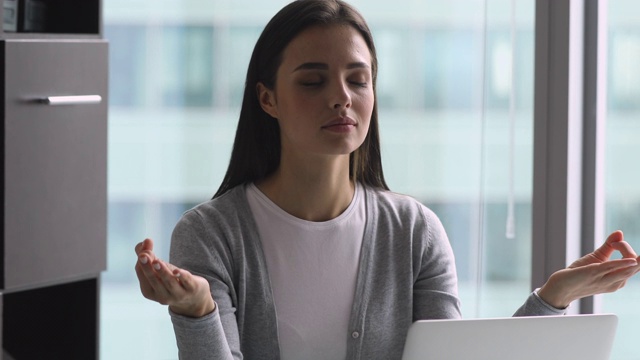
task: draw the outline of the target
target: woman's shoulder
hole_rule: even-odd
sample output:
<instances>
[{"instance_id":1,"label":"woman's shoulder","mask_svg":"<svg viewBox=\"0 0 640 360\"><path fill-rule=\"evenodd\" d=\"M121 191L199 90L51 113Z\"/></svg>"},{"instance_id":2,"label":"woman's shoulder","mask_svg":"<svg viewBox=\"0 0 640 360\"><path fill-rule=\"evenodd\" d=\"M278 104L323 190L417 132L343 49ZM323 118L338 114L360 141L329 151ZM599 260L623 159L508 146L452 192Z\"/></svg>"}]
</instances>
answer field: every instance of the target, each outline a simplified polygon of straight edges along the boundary
<instances>
[{"instance_id":1,"label":"woman's shoulder","mask_svg":"<svg viewBox=\"0 0 640 360\"><path fill-rule=\"evenodd\" d=\"M172 242L179 243L194 243L199 242L218 245L241 238L246 234L253 234L253 226L247 226L247 222L251 217L250 209L246 199L245 185L239 185L225 193L210 200L203 202L184 212L175 225L172 237ZM193 239L201 239L197 242Z\"/></svg>"},{"instance_id":2,"label":"woman's shoulder","mask_svg":"<svg viewBox=\"0 0 640 360\"><path fill-rule=\"evenodd\" d=\"M374 207L382 211L389 211L393 213L399 213L403 215L415 214L416 216L437 217L431 209L423 203L412 196L380 188L365 186L367 193L371 195L368 197L370 201L374 202Z\"/></svg>"},{"instance_id":3,"label":"woman's shoulder","mask_svg":"<svg viewBox=\"0 0 640 360\"><path fill-rule=\"evenodd\" d=\"M372 206L369 206L369 212L372 222L379 230L382 229L384 233L392 233L397 235L397 238L411 238L418 234L422 234L422 241L417 241L413 243L417 246L427 246L443 239L447 239L441 220L431 209L415 198L411 196L383 189L367 187L368 198Z\"/></svg>"},{"instance_id":4,"label":"woman's shoulder","mask_svg":"<svg viewBox=\"0 0 640 360\"><path fill-rule=\"evenodd\" d=\"M206 201L200 203L184 212L181 219L192 219L199 218L219 221L225 219L241 219L249 209L246 198L245 185L243 184L235 187L223 194Z\"/></svg>"}]
</instances>

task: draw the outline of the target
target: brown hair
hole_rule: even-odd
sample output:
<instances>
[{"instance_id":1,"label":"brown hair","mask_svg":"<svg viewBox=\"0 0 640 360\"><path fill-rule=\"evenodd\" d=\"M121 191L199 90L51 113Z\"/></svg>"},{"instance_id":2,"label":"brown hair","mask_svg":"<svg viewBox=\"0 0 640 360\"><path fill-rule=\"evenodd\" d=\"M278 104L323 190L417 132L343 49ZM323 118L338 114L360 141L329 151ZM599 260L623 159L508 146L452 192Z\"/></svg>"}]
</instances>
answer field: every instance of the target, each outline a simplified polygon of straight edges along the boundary
<instances>
[{"instance_id":1,"label":"brown hair","mask_svg":"<svg viewBox=\"0 0 640 360\"><path fill-rule=\"evenodd\" d=\"M337 24L346 24L355 28L361 34L370 50L374 96L377 76L377 57L371 33L364 19L356 9L341 0L299 0L291 3L280 10L267 24L256 43L250 61L247 74L241 110L230 161L226 174L214 198L219 196L236 186L244 183L258 181L267 177L277 169L280 163L281 146L279 124L261 108L256 91L256 85L260 82L270 89L274 89L277 71L281 63L284 49L298 34L309 27ZM362 145L350 155L350 178L368 185L388 189L384 178L381 160L378 122L377 101L374 105L368 132Z\"/></svg>"}]
</instances>

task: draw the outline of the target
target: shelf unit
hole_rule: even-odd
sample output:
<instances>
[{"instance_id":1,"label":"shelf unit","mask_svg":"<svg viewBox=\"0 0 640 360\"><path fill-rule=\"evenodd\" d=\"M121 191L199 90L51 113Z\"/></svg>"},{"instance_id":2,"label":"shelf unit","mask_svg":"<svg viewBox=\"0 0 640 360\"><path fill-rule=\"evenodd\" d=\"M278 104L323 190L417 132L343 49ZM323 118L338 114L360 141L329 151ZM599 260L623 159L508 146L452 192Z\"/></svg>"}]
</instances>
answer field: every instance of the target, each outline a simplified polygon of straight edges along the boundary
<instances>
[{"instance_id":1,"label":"shelf unit","mask_svg":"<svg viewBox=\"0 0 640 360\"><path fill-rule=\"evenodd\" d=\"M0 162L2 171L0 193L2 199L0 231L0 300L2 319L0 326L1 359L97 359L99 355L99 299L100 273L106 269L107 161L108 43L103 39L100 0L4 0L0 13L5 22L0 36L1 80L0 112L3 122L0 152Z\"/></svg>"}]
</instances>

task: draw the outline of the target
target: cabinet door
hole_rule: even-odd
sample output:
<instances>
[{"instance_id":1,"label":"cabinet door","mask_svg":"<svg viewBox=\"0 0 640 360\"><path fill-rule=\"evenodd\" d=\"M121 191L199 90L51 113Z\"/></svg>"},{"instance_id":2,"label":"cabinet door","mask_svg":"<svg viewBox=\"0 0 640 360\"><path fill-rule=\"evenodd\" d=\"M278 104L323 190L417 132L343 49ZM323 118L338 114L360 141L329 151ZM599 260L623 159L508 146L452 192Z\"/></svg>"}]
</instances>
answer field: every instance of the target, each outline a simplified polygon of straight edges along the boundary
<instances>
[{"instance_id":1,"label":"cabinet door","mask_svg":"<svg viewBox=\"0 0 640 360\"><path fill-rule=\"evenodd\" d=\"M102 271L106 268L107 124L108 44L102 40L60 41L8 40L3 42L4 70L4 155L4 239L4 289L21 288L79 278ZM100 103L55 105L45 104L39 100L53 96L80 96L98 95L102 98Z\"/></svg>"}]
</instances>

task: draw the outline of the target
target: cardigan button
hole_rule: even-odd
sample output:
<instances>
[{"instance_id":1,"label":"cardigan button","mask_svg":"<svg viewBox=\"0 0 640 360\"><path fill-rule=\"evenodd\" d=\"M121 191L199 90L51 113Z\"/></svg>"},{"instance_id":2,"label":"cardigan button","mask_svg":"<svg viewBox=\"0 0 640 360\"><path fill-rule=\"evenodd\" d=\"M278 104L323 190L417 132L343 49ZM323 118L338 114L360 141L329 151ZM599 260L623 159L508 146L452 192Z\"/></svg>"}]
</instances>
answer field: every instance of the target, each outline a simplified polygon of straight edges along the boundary
<instances>
[{"instance_id":1,"label":"cardigan button","mask_svg":"<svg viewBox=\"0 0 640 360\"><path fill-rule=\"evenodd\" d=\"M351 335L353 339L356 339L360 337L360 335L358 331L353 331Z\"/></svg>"}]
</instances>

